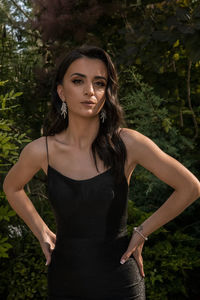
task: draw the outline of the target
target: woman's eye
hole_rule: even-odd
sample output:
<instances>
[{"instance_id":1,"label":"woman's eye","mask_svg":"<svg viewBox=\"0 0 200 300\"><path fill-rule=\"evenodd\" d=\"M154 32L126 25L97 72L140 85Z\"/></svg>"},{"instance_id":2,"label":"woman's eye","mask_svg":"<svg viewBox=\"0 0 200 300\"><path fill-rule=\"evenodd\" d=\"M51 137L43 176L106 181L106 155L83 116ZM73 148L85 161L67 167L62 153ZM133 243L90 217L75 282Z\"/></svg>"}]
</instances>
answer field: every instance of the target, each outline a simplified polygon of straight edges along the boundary
<instances>
[{"instance_id":1,"label":"woman's eye","mask_svg":"<svg viewBox=\"0 0 200 300\"><path fill-rule=\"evenodd\" d=\"M105 86L104 82L97 82L95 83L99 86L103 86L101 87Z\"/></svg>"},{"instance_id":2,"label":"woman's eye","mask_svg":"<svg viewBox=\"0 0 200 300\"><path fill-rule=\"evenodd\" d=\"M78 79L76 79L71 81L76 84L76 83L80 83L82 81Z\"/></svg>"},{"instance_id":3,"label":"woman's eye","mask_svg":"<svg viewBox=\"0 0 200 300\"><path fill-rule=\"evenodd\" d=\"M78 84L82 82L83 81L79 79L75 79L71 81L75 84ZM95 84L98 86L102 87L105 86L104 82L96 82Z\"/></svg>"}]
</instances>

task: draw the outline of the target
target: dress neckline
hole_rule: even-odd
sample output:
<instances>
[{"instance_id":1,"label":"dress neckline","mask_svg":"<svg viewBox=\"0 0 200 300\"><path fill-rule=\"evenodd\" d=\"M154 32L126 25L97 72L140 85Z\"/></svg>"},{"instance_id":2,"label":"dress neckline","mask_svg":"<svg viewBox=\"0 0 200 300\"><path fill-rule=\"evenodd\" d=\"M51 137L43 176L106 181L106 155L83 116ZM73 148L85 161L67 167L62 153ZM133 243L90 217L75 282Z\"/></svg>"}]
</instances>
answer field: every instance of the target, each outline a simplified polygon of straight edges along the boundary
<instances>
[{"instance_id":1,"label":"dress neckline","mask_svg":"<svg viewBox=\"0 0 200 300\"><path fill-rule=\"evenodd\" d=\"M110 172L112 168L113 167L111 167L105 171L94 176L86 179L74 179L63 174L59 171L57 170L53 167L48 164L47 175L48 177L49 175L49 170L53 170L55 172L60 176L68 180L68 181L75 182L86 182L95 180L95 179L100 177L101 176Z\"/></svg>"}]
</instances>

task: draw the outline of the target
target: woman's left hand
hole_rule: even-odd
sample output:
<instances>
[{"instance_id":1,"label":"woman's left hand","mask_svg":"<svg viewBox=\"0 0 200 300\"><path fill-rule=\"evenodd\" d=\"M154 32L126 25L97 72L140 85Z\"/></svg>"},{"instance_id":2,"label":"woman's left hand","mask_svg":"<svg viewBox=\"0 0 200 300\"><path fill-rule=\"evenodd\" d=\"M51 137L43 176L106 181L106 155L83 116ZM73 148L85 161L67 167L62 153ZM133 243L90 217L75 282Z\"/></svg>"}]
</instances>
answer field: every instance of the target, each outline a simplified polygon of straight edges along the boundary
<instances>
[{"instance_id":1,"label":"woman's left hand","mask_svg":"<svg viewBox=\"0 0 200 300\"><path fill-rule=\"evenodd\" d=\"M137 263L142 277L145 277L143 264L142 251L144 243L144 239L138 234L135 231L132 235L131 239L128 246L127 251L123 254L121 258L120 263L125 263L132 254L136 260Z\"/></svg>"}]
</instances>

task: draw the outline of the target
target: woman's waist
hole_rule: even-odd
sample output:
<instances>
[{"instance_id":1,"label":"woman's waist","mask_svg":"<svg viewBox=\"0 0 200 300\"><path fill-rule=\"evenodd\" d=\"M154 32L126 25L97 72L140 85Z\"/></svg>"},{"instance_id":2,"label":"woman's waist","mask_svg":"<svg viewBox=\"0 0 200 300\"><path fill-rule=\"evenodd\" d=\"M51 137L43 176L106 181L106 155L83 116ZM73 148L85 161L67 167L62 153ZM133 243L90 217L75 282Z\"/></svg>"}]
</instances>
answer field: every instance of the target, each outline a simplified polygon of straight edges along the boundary
<instances>
[{"instance_id":1,"label":"woman's waist","mask_svg":"<svg viewBox=\"0 0 200 300\"><path fill-rule=\"evenodd\" d=\"M52 254L57 263L60 261L61 265L63 264L73 268L78 268L81 266L86 268L88 264L88 260L92 269L102 264L110 266L120 264L120 259L123 254L127 249L129 242L128 235L117 237L112 237L104 239L100 238L74 238L70 237L60 238L56 240L56 244Z\"/></svg>"},{"instance_id":2,"label":"woman's waist","mask_svg":"<svg viewBox=\"0 0 200 300\"><path fill-rule=\"evenodd\" d=\"M127 230L125 228L125 230L111 234L100 234L92 235L88 234L80 235L74 235L76 234L71 235L66 232L67 233L64 233L58 230L56 236L56 245L61 244L75 244L79 243L84 244L101 244L101 245L105 244L114 243L118 243L121 241L127 240L128 236Z\"/></svg>"},{"instance_id":3,"label":"woman's waist","mask_svg":"<svg viewBox=\"0 0 200 300\"><path fill-rule=\"evenodd\" d=\"M77 251L77 249L87 249L91 251L103 251L103 249L107 251L115 249L115 250L123 248L128 244L129 238L127 232L124 232L117 235L104 236L86 237L75 237L64 235L60 235L58 232L56 238L55 250L59 250L59 252L70 252Z\"/></svg>"}]
</instances>

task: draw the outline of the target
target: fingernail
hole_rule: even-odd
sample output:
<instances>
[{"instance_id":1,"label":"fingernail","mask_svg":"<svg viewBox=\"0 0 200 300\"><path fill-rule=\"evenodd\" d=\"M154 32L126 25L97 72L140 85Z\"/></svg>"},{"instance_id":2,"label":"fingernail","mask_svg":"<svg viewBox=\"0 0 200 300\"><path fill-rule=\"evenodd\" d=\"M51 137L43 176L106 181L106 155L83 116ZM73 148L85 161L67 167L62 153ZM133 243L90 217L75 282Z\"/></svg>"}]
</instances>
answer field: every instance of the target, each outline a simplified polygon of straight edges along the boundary
<instances>
[{"instance_id":1,"label":"fingernail","mask_svg":"<svg viewBox=\"0 0 200 300\"><path fill-rule=\"evenodd\" d=\"M125 262L125 259L123 259L119 262L122 264L126 263Z\"/></svg>"},{"instance_id":2,"label":"fingernail","mask_svg":"<svg viewBox=\"0 0 200 300\"><path fill-rule=\"evenodd\" d=\"M45 264L47 267L47 260Z\"/></svg>"}]
</instances>

